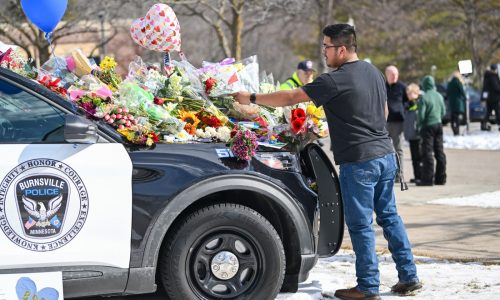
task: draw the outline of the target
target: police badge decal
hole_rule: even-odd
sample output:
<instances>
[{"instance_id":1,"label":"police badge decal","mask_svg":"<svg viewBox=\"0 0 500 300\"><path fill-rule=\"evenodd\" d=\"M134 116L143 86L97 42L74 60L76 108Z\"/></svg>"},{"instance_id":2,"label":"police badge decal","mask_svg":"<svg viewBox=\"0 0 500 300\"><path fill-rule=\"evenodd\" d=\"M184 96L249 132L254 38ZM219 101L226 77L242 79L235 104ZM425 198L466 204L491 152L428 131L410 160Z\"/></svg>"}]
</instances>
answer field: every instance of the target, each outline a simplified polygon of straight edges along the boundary
<instances>
[{"instance_id":1,"label":"police badge decal","mask_svg":"<svg viewBox=\"0 0 500 300\"><path fill-rule=\"evenodd\" d=\"M81 178L72 168L63 162L51 159L33 159L22 163L10 171L0 184L0 227L7 237L15 244L27 250L43 252L57 249L66 245L79 233L85 223L87 217L89 200L87 191Z\"/></svg>"}]
</instances>

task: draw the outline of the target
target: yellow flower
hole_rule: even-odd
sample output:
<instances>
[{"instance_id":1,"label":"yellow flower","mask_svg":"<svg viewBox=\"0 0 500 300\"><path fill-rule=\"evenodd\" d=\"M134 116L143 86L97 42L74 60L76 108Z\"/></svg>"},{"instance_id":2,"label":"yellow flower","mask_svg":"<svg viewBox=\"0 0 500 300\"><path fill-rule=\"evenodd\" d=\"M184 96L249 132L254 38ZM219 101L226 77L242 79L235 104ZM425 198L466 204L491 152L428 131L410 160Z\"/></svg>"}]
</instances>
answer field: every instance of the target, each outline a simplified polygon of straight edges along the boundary
<instances>
[{"instance_id":1,"label":"yellow flower","mask_svg":"<svg viewBox=\"0 0 500 300\"><path fill-rule=\"evenodd\" d=\"M117 129L118 132L124 136L129 141L133 142L135 139L135 134L134 132L124 128L125 129Z\"/></svg>"},{"instance_id":2,"label":"yellow flower","mask_svg":"<svg viewBox=\"0 0 500 300\"><path fill-rule=\"evenodd\" d=\"M190 124L195 128L196 128L200 121L196 116L194 111L186 111L182 110L180 111L179 112L179 119L186 123Z\"/></svg>"},{"instance_id":3,"label":"yellow flower","mask_svg":"<svg viewBox=\"0 0 500 300\"><path fill-rule=\"evenodd\" d=\"M325 118L325 114L323 108L321 107L319 108L317 107L313 104L309 104L307 107L307 114L315 117L319 119L324 118Z\"/></svg>"},{"instance_id":4,"label":"yellow flower","mask_svg":"<svg viewBox=\"0 0 500 300\"><path fill-rule=\"evenodd\" d=\"M114 70L117 65L116 61L112 57L106 56L101 62L99 66L103 71L110 71Z\"/></svg>"}]
</instances>

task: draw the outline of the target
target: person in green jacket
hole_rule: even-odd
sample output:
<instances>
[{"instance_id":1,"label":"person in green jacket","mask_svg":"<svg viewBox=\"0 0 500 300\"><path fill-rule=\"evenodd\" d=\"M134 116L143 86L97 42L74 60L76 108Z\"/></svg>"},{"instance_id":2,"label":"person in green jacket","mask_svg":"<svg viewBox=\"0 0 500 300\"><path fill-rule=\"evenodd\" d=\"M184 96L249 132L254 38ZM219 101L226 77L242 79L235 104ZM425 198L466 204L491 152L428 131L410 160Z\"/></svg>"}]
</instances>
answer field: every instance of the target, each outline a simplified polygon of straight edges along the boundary
<instances>
[{"instance_id":1,"label":"person in green jacket","mask_svg":"<svg viewBox=\"0 0 500 300\"><path fill-rule=\"evenodd\" d=\"M417 128L419 129L422 141L422 161L423 163L421 180L415 182L417 186L430 186L434 184L443 185L446 183L446 157L443 148L443 135L442 120L446 111L443 98L436 90L435 82L433 77L428 75L423 78L422 83L422 88L424 92L418 106L417 123ZM434 173L434 157L436 160L436 168Z\"/></svg>"},{"instance_id":2,"label":"person in green jacket","mask_svg":"<svg viewBox=\"0 0 500 300\"><path fill-rule=\"evenodd\" d=\"M449 100L451 115L451 127L455 136L459 135L461 119L462 121L465 117L466 101L466 95L463 82L463 79L461 75L457 70L452 75L451 79L447 86L447 96Z\"/></svg>"},{"instance_id":3,"label":"person in green jacket","mask_svg":"<svg viewBox=\"0 0 500 300\"><path fill-rule=\"evenodd\" d=\"M300 87L313 81L313 77L315 72L312 61L308 60L305 60L298 63L297 71L293 73L291 77L287 79L284 83L280 85L280 90L291 90Z\"/></svg>"}]
</instances>

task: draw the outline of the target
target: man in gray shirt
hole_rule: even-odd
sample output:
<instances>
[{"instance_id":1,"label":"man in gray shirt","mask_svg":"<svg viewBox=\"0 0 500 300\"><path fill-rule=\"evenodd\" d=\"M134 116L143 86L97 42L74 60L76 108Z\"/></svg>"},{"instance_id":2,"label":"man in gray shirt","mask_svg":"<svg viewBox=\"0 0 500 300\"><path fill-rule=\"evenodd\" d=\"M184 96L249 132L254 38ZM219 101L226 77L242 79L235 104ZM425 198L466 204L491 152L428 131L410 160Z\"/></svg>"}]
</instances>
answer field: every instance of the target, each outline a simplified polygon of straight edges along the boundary
<instances>
[{"instance_id":1,"label":"man in gray shirt","mask_svg":"<svg viewBox=\"0 0 500 300\"><path fill-rule=\"evenodd\" d=\"M392 144L385 127L387 110L385 80L380 71L372 65L358 59L356 51L356 35L353 27L347 24L337 24L324 27L323 52L328 66L336 70L321 75L311 83L290 91L281 91L269 94L251 94L247 92L234 93L235 100L242 104L252 103L275 106L288 106L311 100L318 106L324 107L330 131L335 162L340 165L340 179L341 191L344 202L344 213L356 257L356 266L357 286L350 289L337 290L335 296L341 299L379 299L379 280L378 259L375 251L375 235L373 227L373 211L377 216L376 221L382 227L398 271L399 282L391 288L393 292L404 294L421 288L410 245L403 222L397 212L394 193L394 181L398 168Z\"/></svg>"}]
</instances>

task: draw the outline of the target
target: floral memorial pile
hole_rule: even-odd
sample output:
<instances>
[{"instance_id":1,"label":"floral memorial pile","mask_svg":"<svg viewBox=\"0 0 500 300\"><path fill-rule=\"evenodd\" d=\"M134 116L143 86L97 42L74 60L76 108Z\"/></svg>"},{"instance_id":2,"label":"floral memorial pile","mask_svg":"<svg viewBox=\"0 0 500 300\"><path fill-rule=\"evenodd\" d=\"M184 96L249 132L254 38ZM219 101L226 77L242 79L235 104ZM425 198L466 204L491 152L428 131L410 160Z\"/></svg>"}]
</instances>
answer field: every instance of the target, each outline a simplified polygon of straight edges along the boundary
<instances>
[{"instance_id":1,"label":"floral memorial pile","mask_svg":"<svg viewBox=\"0 0 500 300\"><path fill-rule=\"evenodd\" d=\"M23 57L21 50L10 49L0 55L0 66L32 79L79 106L89 118L102 121L115 128L130 143L151 146L155 143L198 143L217 142L230 144L233 152L239 159L250 160L258 146L296 151L311 141L328 135L328 130L322 110L311 104L282 108L277 108L255 105L242 105L234 101L230 94L243 90L259 93L269 93L279 89L270 74L260 73L257 57L253 56L239 61L229 58L217 63L205 62L197 69L181 54L181 61L170 60L169 51L180 51L180 28L173 9L164 4L155 4L144 17L134 20L131 29L132 38L140 45L151 50L165 52L164 67L157 63L149 64L138 57L129 64L127 77L123 78L116 72L117 62L108 55L97 65L77 49L64 57L53 56L37 70Z\"/></svg>"}]
</instances>

